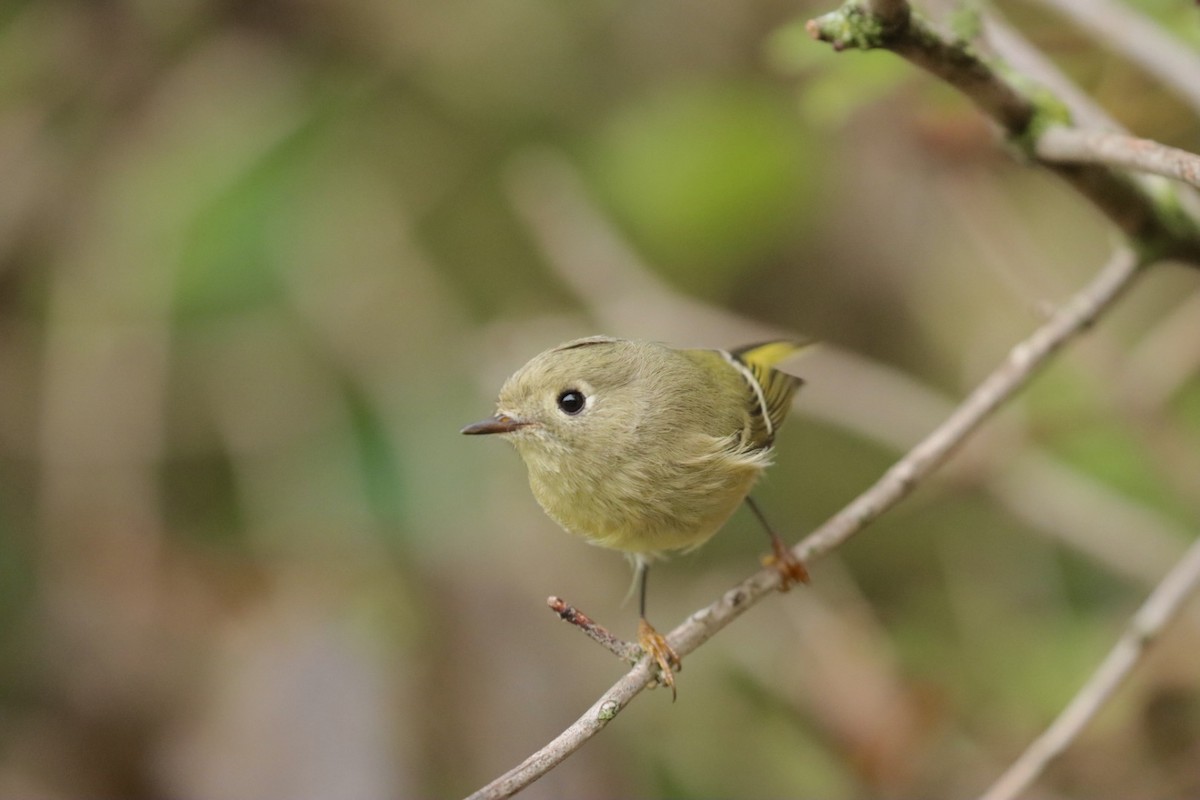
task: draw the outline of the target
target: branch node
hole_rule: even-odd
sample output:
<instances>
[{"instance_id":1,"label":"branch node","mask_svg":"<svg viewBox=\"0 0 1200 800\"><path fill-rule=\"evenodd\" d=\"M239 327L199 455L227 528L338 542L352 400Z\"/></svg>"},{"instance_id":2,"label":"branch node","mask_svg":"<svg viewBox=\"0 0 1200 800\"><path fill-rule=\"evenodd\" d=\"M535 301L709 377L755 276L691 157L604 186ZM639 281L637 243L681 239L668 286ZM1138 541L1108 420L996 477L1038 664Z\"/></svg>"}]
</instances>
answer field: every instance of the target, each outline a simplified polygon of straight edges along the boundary
<instances>
[{"instance_id":1,"label":"branch node","mask_svg":"<svg viewBox=\"0 0 1200 800\"><path fill-rule=\"evenodd\" d=\"M1059 163L1040 157L1038 150L1043 135L1054 128L1072 125L1071 109L1055 94L996 58L983 58L965 38L946 35L910 7L905 0L849 0L839 8L810 20L805 27L813 38L830 43L837 52L851 47L862 50L887 49L932 73L961 91L1000 126L1013 148L1025 162L1039 163L1063 178L1094 203L1128 237L1145 262L1173 258L1200 266L1200 221L1169 187L1163 191L1100 163ZM1173 163L1173 172L1186 172Z\"/></svg>"},{"instance_id":2,"label":"branch node","mask_svg":"<svg viewBox=\"0 0 1200 800\"><path fill-rule=\"evenodd\" d=\"M902 4L905 11L904 15L886 21L860 6L855 0L850 0L838 9L810 20L806 24L806 30L813 39L830 43L836 52L852 47L863 51L885 47L887 38L907 26L909 18L906 3Z\"/></svg>"}]
</instances>

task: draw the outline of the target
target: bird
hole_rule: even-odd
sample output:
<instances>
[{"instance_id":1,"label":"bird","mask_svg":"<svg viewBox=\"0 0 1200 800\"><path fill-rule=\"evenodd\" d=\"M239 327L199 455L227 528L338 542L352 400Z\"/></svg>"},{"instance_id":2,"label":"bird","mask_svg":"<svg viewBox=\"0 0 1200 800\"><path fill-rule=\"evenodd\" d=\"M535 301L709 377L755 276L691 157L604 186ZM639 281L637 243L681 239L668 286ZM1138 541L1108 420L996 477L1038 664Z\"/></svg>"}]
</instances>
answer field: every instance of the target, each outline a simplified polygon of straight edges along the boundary
<instances>
[{"instance_id":1,"label":"bird","mask_svg":"<svg viewBox=\"0 0 1200 800\"><path fill-rule=\"evenodd\" d=\"M675 348L661 343L599 336L571 340L538 354L508 378L500 390L495 415L461 428L466 435L498 435L512 443L526 464L531 491L545 513L567 531L597 545L626 553L633 563L639 598L638 643L660 668L663 683L675 691L674 672L682 666L678 654L647 619L646 601L649 566L669 553L694 549L711 539L744 501L766 529L774 552L763 560L780 571L780 590L809 581L808 569L770 525L748 493L771 461L775 437L803 380L775 368L778 363L812 343L804 340L773 340L730 350Z\"/></svg>"}]
</instances>

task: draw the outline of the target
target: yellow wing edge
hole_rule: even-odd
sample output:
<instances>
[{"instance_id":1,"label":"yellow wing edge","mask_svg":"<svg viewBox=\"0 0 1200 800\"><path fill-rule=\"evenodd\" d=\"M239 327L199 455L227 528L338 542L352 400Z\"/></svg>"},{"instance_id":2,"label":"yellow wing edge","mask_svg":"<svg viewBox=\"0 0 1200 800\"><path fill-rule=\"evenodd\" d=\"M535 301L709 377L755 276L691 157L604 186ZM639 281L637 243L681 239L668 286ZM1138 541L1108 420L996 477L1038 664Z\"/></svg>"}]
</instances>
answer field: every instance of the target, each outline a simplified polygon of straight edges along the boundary
<instances>
[{"instance_id":1,"label":"yellow wing edge","mask_svg":"<svg viewBox=\"0 0 1200 800\"><path fill-rule=\"evenodd\" d=\"M761 342L747 345L731 350L730 354L747 366L757 366L769 369L773 369L778 364L790 357L812 348L818 344L817 340L807 339L780 339Z\"/></svg>"},{"instance_id":2,"label":"yellow wing edge","mask_svg":"<svg viewBox=\"0 0 1200 800\"><path fill-rule=\"evenodd\" d=\"M729 353L732 359L743 366L754 398L752 404L752 439L758 447L771 447L775 434L790 412L793 397L804 381L799 377L776 369L776 364L816 344L811 340L773 340L737 348Z\"/></svg>"}]
</instances>

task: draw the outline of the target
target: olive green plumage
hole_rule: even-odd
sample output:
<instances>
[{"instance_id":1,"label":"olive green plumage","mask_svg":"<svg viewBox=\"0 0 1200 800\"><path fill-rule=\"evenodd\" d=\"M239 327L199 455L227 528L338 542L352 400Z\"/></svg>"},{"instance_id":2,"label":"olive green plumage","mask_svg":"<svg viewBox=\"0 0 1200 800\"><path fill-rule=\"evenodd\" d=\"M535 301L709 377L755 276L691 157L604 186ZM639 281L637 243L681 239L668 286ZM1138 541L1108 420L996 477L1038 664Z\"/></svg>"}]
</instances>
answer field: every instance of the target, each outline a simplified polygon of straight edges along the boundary
<instances>
[{"instance_id":1,"label":"olive green plumage","mask_svg":"<svg viewBox=\"0 0 1200 800\"><path fill-rule=\"evenodd\" d=\"M704 543L726 522L770 462L771 446L802 380L774 369L775 364L804 346L795 342L770 342L733 351L677 349L654 343L592 336L566 343L537 355L509 379L500 391L497 416L463 429L465 433L504 433L525 460L533 493L548 515L569 531L600 545L631 553L642 562L667 551L691 548Z\"/></svg>"}]
</instances>

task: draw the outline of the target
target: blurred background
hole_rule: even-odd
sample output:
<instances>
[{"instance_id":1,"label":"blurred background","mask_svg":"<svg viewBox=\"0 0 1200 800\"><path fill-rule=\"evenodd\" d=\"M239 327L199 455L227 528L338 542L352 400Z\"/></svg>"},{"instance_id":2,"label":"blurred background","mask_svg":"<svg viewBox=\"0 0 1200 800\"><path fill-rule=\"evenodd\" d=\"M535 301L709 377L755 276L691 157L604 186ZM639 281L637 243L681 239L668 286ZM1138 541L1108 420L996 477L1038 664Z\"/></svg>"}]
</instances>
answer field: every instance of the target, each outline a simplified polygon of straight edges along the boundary
<instances>
[{"instance_id":1,"label":"blurred background","mask_svg":"<svg viewBox=\"0 0 1200 800\"><path fill-rule=\"evenodd\" d=\"M888 54L836 54L804 35L803 21L829 7L806 2L466 0L172 0L12 0L0 4L0 796L18 798L360 798L460 796L513 766L575 719L624 668L545 609L546 595L559 594L626 638L635 634L624 559L566 536L535 506L518 456L502 442L458 436L460 426L490 414L501 381L535 353L568 338L602 332L690 346L736 346L770 334L809 334L826 344L793 368L808 381L757 498L778 527L795 541L869 485L1106 258L1115 237L1092 210L1053 179L1013 163L962 98ZM524 797L954 797L980 790L1056 714L1114 642L1127 618L1200 528L1200 289L1194 269L1160 266L917 494L814 569L813 586L769 599L687 660L676 703L653 691ZM1200 610L1195 605L1042 785L1045 795L1193 797L1200 789ZM1195 151L1200 147L1198 116L1143 73L1038 6L1013 4L1004 11L1098 101L1137 133ZM767 542L751 516L740 513L707 547L654 569L650 616L665 631L755 569ZM1175 35L1200 44L1194 6L1146 0L1144 9Z\"/></svg>"}]
</instances>

